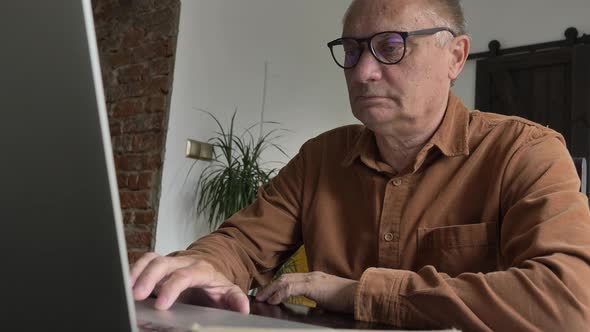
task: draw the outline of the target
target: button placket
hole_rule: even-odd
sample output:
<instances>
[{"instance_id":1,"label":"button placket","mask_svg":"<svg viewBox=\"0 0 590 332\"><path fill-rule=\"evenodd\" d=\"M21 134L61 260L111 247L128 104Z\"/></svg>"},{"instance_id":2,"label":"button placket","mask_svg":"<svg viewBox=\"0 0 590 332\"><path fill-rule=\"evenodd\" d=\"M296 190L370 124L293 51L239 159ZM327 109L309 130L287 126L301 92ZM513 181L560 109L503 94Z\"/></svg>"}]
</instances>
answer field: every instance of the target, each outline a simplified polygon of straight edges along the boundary
<instances>
[{"instance_id":1,"label":"button placket","mask_svg":"<svg viewBox=\"0 0 590 332\"><path fill-rule=\"evenodd\" d=\"M380 221L379 262L379 266L393 268L399 268L400 264L400 254L399 250L400 246L400 225L403 205L405 206L408 196L407 180L404 178L394 178L389 181L385 189L385 193L383 203Z\"/></svg>"}]
</instances>

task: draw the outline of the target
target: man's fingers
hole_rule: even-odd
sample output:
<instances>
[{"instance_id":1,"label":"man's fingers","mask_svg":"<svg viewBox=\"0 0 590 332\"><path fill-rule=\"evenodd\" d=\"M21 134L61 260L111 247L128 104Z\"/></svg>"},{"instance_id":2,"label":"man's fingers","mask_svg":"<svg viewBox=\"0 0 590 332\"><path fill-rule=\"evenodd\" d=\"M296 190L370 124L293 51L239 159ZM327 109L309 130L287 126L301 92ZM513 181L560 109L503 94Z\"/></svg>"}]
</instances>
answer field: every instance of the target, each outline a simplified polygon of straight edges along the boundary
<instances>
[{"instance_id":1,"label":"man's fingers","mask_svg":"<svg viewBox=\"0 0 590 332\"><path fill-rule=\"evenodd\" d=\"M267 301L269 297L270 297L282 286L280 285L281 281L277 280L268 285L258 292L256 296L256 300L262 302Z\"/></svg>"},{"instance_id":2,"label":"man's fingers","mask_svg":"<svg viewBox=\"0 0 590 332\"><path fill-rule=\"evenodd\" d=\"M249 313L249 301L246 295L240 288L229 281L222 275L201 264L196 264L189 267L179 269L173 272L167 281L162 284L155 305L158 310L168 310L172 305L184 291L190 288L199 288L206 293L213 292L220 295L215 305L227 309L244 313Z\"/></svg>"},{"instance_id":3,"label":"man's fingers","mask_svg":"<svg viewBox=\"0 0 590 332\"><path fill-rule=\"evenodd\" d=\"M309 278L307 277L308 273L291 273L283 275L276 281L271 284L258 293L256 299L259 301L266 301L271 304L278 304L285 300L290 296L307 295L307 290Z\"/></svg>"},{"instance_id":4,"label":"man's fingers","mask_svg":"<svg viewBox=\"0 0 590 332\"><path fill-rule=\"evenodd\" d=\"M149 263L154 259L160 256L154 252L150 252L145 254L140 258L131 266L130 271L130 284L132 288L133 288L137 279L142 272Z\"/></svg>"},{"instance_id":5,"label":"man's fingers","mask_svg":"<svg viewBox=\"0 0 590 332\"><path fill-rule=\"evenodd\" d=\"M142 300L148 297L156 285L165 278L172 272L177 269L181 268L190 264L193 261L174 257L158 257L151 260L148 265L144 269L137 279L133 288L134 300Z\"/></svg>"},{"instance_id":6,"label":"man's fingers","mask_svg":"<svg viewBox=\"0 0 590 332\"><path fill-rule=\"evenodd\" d=\"M198 272L196 271L191 272L189 268L177 269L172 273L167 281L163 283L158 294L158 297L155 303L155 307L160 310L165 310L169 309L183 291L190 287L192 282L192 278L198 278Z\"/></svg>"},{"instance_id":7,"label":"man's fingers","mask_svg":"<svg viewBox=\"0 0 590 332\"><path fill-rule=\"evenodd\" d=\"M232 286L228 292L224 297L225 307L231 310L245 314L248 314L250 311L250 306L248 298L246 294L237 286Z\"/></svg>"}]
</instances>

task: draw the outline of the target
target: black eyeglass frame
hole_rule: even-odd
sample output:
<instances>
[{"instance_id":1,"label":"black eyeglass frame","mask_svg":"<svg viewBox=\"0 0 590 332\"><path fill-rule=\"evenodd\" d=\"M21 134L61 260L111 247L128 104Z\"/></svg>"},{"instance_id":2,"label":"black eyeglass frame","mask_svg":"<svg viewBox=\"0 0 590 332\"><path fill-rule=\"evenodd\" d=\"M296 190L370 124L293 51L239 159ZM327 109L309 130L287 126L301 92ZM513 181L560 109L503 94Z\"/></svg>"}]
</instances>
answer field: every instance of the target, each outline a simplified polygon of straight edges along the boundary
<instances>
[{"instance_id":1,"label":"black eyeglass frame","mask_svg":"<svg viewBox=\"0 0 590 332\"><path fill-rule=\"evenodd\" d=\"M402 61L405 56L406 50L406 41L408 37L418 35L431 35L443 31L448 31L456 38L456 33L448 27L436 27L434 28L424 29L412 31L383 31L366 38L358 38L346 37L338 38L326 44L330 49L333 58L338 66L344 69L352 69L357 65L361 58L365 48L363 48L355 63L349 67L341 65L336 58L333 48L334 46L341 45L343 40L354 40L360 45L361 43L366 42L371 54L379 62L386 65L395 65ZM372 42L373 38L379 35L385 34L387 33L396 33L402 37L404 45L403 53L399 60L391 63L380 60L377 56L373 47Z\"/></svg>"}]
</instances>

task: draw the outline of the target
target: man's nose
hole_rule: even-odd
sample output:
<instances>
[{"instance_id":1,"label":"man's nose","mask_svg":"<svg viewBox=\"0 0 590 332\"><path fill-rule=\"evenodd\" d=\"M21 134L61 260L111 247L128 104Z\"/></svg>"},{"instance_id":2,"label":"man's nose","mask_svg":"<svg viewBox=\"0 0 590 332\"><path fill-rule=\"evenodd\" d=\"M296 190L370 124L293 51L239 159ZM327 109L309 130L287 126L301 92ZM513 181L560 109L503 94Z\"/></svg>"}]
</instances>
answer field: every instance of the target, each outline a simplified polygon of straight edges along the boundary
<instances>
[{"instance_id":1,"label":"man's nose","mask_svg":"<svg viewBox=\"0 0 590 332\"><path fill-rule=\"evenodd\" d=\"M351 69L353 72L353 74L358 81L365 83L367 82L380 80L382 76L382 65L373 55L369 49L365 49L357 63L355 67Z\"/></svg>"}]
</instances>

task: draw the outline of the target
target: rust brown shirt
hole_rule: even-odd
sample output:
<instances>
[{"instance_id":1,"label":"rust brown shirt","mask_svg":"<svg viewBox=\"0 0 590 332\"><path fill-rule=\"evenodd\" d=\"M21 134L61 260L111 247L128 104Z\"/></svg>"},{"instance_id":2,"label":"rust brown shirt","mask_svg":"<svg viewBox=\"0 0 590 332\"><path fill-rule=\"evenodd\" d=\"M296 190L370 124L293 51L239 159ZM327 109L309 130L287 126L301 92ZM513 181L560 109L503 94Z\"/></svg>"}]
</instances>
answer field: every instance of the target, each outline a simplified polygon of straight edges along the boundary
<instances>
[{"instance_id":1,"label":"rust brown shirt","mask_svg":"<svg viewBox=\"0 0 590 332\"><path fill-rule=\"evenodd\" d=\"M306 142L298 153L271 182L260 190L257 201L225 222L219 230L197 241L181 254L203 257L245 290L254 279L263 284L267 283L274 269L301 245L305 244L310 269L360 281L355 300L355 317L360 320L383 322L405 327L457 327L466 330L557 330L580 331L590 329L590 218L587 197L579 192L580 182L562 136L552 130L523 119L467 110L457 97L451 93L442 123L408 168L398 174L380 158L373 133L362 126L356 125L334 129Z\"/></svg>"}]
</instances>

